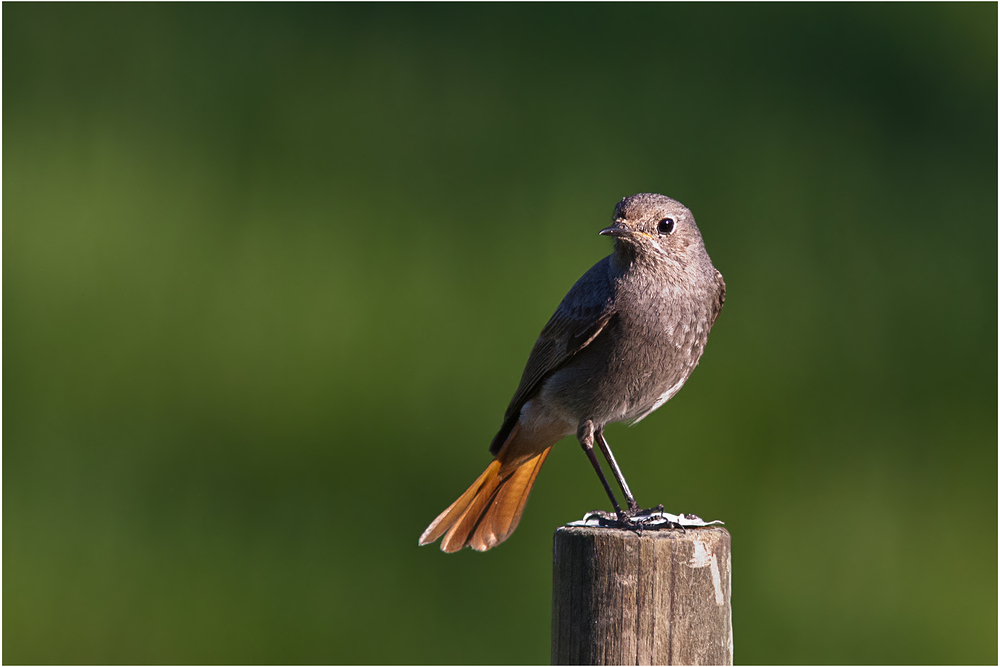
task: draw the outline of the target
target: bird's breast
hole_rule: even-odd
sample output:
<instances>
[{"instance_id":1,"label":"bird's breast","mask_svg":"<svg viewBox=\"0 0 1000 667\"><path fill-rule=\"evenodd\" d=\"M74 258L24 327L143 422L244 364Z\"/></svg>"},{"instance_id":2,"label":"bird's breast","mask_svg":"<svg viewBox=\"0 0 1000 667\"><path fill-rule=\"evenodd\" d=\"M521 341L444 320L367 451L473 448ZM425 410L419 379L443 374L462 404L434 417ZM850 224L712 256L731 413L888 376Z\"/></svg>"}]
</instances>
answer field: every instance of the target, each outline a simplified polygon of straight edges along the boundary
<instances>
[{"instance_id":1,"label":"bird's breast","mask_svg":"<svg viewBox=\"0 0 1000 667\"><path fill-rule=\"evenodd\" d=\"M638 420L662 405L680 390L701 356L707 336L706 308L684 299L647 292L637 299L623 299L619 304L616 317L605 330L567 364L548 379L541 391L544 402L558 407L560 413L575 415L577 419L591 419L599 423Z\"/></svg>"}]
</instances>

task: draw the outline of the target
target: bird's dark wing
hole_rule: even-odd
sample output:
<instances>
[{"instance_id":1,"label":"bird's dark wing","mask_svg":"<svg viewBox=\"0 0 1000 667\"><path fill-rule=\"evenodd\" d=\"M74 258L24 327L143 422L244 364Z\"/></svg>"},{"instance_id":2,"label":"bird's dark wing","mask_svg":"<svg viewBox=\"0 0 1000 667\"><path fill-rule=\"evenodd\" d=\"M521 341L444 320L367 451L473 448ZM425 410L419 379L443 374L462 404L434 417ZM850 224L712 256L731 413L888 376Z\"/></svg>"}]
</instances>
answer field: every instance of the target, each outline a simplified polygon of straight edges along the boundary
<instances>
[{"instance_id":1,"label":"bird's dark wing","mask_svg":"<svg viewBox=\"0 0 1000 667\"><path fill-rule=\"evenodd\" d=\"M530 354L519 385L506 411L503 426L494 438L490 448L491 453L497 453L516 423L523 405L536 393L545 379L593 341L613 319L616 313L613 288L608 265L610 258L605 258L589 270L570 290L540 334Z\"/></svg>"}]
</instances>

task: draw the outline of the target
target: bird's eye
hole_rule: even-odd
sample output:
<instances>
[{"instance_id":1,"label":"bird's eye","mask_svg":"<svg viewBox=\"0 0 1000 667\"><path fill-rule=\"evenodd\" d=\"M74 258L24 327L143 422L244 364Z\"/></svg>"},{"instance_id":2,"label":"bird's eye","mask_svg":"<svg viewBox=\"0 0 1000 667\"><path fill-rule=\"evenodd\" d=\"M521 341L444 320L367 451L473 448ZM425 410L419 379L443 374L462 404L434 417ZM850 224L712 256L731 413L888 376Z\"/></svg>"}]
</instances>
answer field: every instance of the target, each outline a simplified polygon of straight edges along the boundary
<instances>
[{"instance_id":1,"label":"bird's eye","mask_svg":"<svg viewBox=\"0 0 1000 667\"><path fill-rule=\"evenodd\" d=\"M657 230L661 235L665 235L670 234L674 230L675 226L674 220L671 218L665 218L658 222Z\"/></svg>"}]
</instances>

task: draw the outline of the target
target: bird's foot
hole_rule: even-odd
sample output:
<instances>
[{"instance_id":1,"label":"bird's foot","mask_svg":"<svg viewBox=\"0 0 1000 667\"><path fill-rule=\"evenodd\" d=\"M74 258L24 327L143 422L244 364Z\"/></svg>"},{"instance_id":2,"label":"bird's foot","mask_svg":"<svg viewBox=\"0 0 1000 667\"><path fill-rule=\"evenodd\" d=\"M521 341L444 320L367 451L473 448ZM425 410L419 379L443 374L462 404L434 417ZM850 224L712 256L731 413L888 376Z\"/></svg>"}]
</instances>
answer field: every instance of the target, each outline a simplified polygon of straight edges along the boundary
<instances>
[{"instance_id":1,"label":"bird's foot","mask_svg":"<svg viewBox=\"0 0 1000 667\"><path fill-rule=\"evenodd\" d=\"M637 505L624 510L620 510L616 512L594 511L587 513L581 522L588 525L597 525L603 527L614 527L637 531L641 531L645 528L668 529L685 529L681 523L669 519L674 515L665 515L663 504L644 510Z\"/></svg>"},{"instance_id":2,"label":"bird's foot","mask_svg":"<svg viewBox=\"0 0 1000 667\"><path fill-rule=\"evenodd\" d=\"M597 510L586 513L581 522L575 522L570 524L590 525L604 527L622 527L621 517L615 513Z\"/></svg>"},{"instance_id":3,"label":"bird's foot","mask_svg":"<svg viewBox=\"0 0 1000 667\"><path fill-rule=\"evenodd\" d=\"M723 523L719 521L705 521L693 514L683 514L675 515L665 512L662 504L649 509L632 508L618 512L594 511L587 513L581 521L571 522L569 526L583 526L617 528L631 530L638 532L645 530L662 530L679 529L685 532L687 527L697 527Z\"/></svg>"},{"instance_id":4,"label":"bird's foot","mask_svg":"<svg viewBox=\"0 0 1000 667\"><path fill-rule=\"evenodd\" d=\"M664 506L660 504L652 508L642 509L636 506L623 513L626 517L622 527L641 533L643 529L648 528L660 530L667 529L679 529L686 532L683 524L671 515L665 513Z\"/></svg>"}]
</instances>

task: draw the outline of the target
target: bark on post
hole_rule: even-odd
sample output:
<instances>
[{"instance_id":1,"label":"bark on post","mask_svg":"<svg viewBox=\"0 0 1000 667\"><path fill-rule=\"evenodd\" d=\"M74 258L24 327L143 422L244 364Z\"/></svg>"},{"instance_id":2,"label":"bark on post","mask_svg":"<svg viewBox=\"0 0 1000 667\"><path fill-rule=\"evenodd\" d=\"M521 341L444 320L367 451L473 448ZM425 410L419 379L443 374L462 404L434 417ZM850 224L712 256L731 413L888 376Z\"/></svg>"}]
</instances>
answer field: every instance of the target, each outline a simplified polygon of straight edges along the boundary
<instances>
[{"instance_id":1,"label":"bark on post","mask_svg":"<svg viewBox=\"0 0 1000 667\"><path fill-rule=\"evenodd\" d=\"M562 527L555 532L553 561L553 598L551 659L553 664L616 665L732 665L733 641L731 618L731 566L730 535L725 529L715 526L674 530L650 530L640 533L620 529L581 527Z\"/></svg>"}]
</instances>

